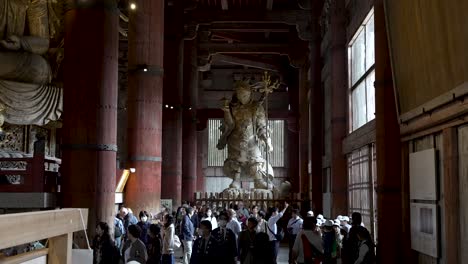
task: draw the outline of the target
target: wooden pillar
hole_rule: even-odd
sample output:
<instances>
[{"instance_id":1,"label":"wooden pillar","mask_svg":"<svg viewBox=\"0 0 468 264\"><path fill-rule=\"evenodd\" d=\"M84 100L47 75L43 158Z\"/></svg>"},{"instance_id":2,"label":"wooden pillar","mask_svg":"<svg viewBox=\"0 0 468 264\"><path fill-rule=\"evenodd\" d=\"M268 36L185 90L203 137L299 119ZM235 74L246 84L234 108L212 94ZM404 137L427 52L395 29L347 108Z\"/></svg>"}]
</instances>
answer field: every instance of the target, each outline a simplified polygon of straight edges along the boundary
<instances>
[{"instance_id":1,"label":"wooden pillar","mask_svg":"<svg viewBox=\"0 0 468 264\"><path fill-rule=\"evenodd\" d=\"M460 263L460 232L459 227L460 223L459 204L459 172L458 167L459 163L458 150L458 141L457 128L451 127L443 130L443 152L444 185L445 227L445 238L446 244L445 249L446 263Z\"/></svg>"},{"instance_id":2,"label":"wooden pillar","mask_svg":"<svg viewBox=\"0 0 468 264\"><path fill-rule=\"evenodd\" d=\"M299 106L298 102L299 98L299 94L298 73L296 69L292 69L288 78L290 84L288 88L289 106L289 110L287 124L288 130L287 134L288 138L287 142L288 150L288 175L292 185L292 191L295 193L300 193L301 189L300 188L299 159L299 131L298 116Z\"/></svg>"},{"instance_id":3,"label":"wooden pillar","mask_svg":"<svg viewBox=\"0 0 468 264\"><path fill-rule=\"evenodd\" d=\"M404 259L401 248L395 248L395 245L402 245L402 192L401 159L400 128L398 122L394 90L385 23L383 0L376 0L374 9L375 29L375 83L376 109L376 143L377 165L377 190L378 222L378 236L379 238L377 252L378 263L397 263ZM407 259L408 263L414 263Z\"/></svg>"},{"instance_id":4,"label":"wooden pillar","mask_svg":"<svg viewBox=\"0 0 468 264\"><path fill-rule=\"evenodd\" d=\"M72 255L73 233L67 233L53 238L49 238L49 245L48 260L48 264L72 264Z\"/></svg>"},{"instance_id":5,"label":"wooden pillar","mask_svg":"<svg viewBox=\"0 0 468 264\"><path fill-rule=\"evenodd\" d=\"M321 35L319 19L320 15L317 10L321 11L323 8L313 8L311 28L312 39L309 44L310 64L310 102L309 106L310 122L309 126L310 130L310 144L311 176L312 207L316 212L323 212L322 167L323 143L323 117L324 113L323 108L323 104L324 98L322 90L321 75L322 64L321 55Z\"/></svg>"},{"instance_id":6,"label":"wooden pillar","mask_svg":"<svg viewBox=\"0 0 468 264\"><path fill-rule=\"evenodd\" d=\"M207 156L208 148L208 132L206 128L205 130L197 132L197 187L196 191L199 192L205 192L206 190L206 184L205 171L207 163L205 157Z\"/></svg>"},{"instance_id":7,"label":"wooden pillar","mask_svg":"<svg viewBox=\"0 0 468 264\"><path fill-rule=\"evenodd\" d=\"M117 142L116 144L117 126L118 56L118 10L115 1L89 1L71 4L65 12L65 39L66 47L64 71L64 117L62 133L62 164L61 168L62 190L62 207L89 208L89 236L93 237L96 223L102 220L112 225L114 212Z\"/></svg>"},{"instance_id":8,"label":"wooden pillar","mask_svg":"<svg viewBox=\"0 0 468 264\"><path fill-rule=\"evenodd\" d=\"M299 167L300 187L300 191L304 196L305 200L310 200L310 180L308 168L309 162L309 112L308 89L309 91L308 82L308 62L299 69L299 99L298 97L299 105Z\"/></svg>"},{"instance_id":9,"label":"wooden pillar","mask_svg":"<svg viewBox=\"0 0 468 264\"><path fill-rule=\"evenodd\" d=\"M163 72L164 0L138 0L132 2L136 4L136 10L130 11L129 20L128 45L128 130L128 158L129 166L137 170L129 178L126 188L126 203L137 215L140 210L145 210L154 212L159 210L161 190L161 136Z\"/></svg>"},{"instance_id":10,"label":"wooden pillar","mask_svg":"<svg viewBox=\"0 0 468 264\"><path fill-rule=\"evenodd\" d=\"M196 119L196 112L198 100L198 83L197 50L197 40L185 40L184 73L184 79L183 100L184 110L183 108L182 149L183 149L182 156L182 199L191 201L193 199L195 191L204 191L196 187L203 188L203 180L197 185L197 142Z\"/></svg>"},{"instance_id":11,"label":"wooden pillar","mask_svg":"<svg viewBox=\"0 0 468 264\"><path fill-rule=\"evenodd\" d=\"M183 26L180 21L183 10L178 3L174 1L174 5L168 7L166 11L165 24L165 34L166 38L164 44L165 49L164 64L165 72L163 97L164 99L163 117L162 154L163 159L162 166L162 184L164 187L162 190L162 198L167 199L172 199L173 206L178 206L182 204L182 118L183 69L184 55Z\"/></svg>"},{"instance_id":12,"label":"wooden pillar","mask_svg":"<svg viewBox=\"0 0 468 264\"><path fill-rule=\"evenodd\" d=\"M347 77L346 66L347 62L346 51L346 15L345 0L333 0L331 4L330 11L331 15L330 19L331 41L331 103L331 163L331 203L332 201L331 215L347 215L348 211L347 200L347 186L348 182L347 177L347 162L342 150L342 142L347 134L347 95Z\"/></svg>"}]
</instances>

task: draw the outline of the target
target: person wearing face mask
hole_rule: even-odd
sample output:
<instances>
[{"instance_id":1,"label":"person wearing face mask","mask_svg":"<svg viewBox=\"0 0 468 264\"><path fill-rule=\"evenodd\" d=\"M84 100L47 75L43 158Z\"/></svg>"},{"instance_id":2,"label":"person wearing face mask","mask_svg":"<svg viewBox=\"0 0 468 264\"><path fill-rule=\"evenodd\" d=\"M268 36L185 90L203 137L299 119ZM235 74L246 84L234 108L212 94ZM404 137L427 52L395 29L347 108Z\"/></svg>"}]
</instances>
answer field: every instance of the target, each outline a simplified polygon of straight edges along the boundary
<instances>
[{"instance_id":1,"label":"person wearing face mask","mask_svg":"<svg viewBox=\"0 0 468 264\"><path fill-rule=\"evenodd\" d=\"M140 227L141 231L140 240L146 244L144 245L148 245L149 239L148 230L149 232L150 223L148 222L149 214L148 215L147 211L140 211L139 215L140 221L136 224Z\"/></svg>"},{"instance_id":2,"label":"person wearing face mask","mask_svg":"<svg viewBox=\"0 0 468 264\"><path fill-rule=\"evenodd\" d=\"M215 238L211 235L212 229L211 222L208 220L203 220L200 222L199 235L200 233L200 238L196 240L193 246L193 253L190 260L190 264L213 264L217 263L217 242Z\"/></svg>"},{"instance_id":3,"label":"person wearing face mask","mask_svg":"<svg viewBox=\"0 0 468 264\"><path fill-rule=\"evenodd\" d=\"M216 219L217 218L212 215L212 210L209 208L207 208L205 212L204 216L201 221L207 220L211 222L212 230L216 229L218 226L218 224Z\"/></svg>"},{"instance_id":4,"label":"person wearing face mask","mask_svg":"<svg viewBox=\"0 0 468 264\"><path fill-rule=\"evenodd\" d=\"M227 222L228 216L224 212L220 214L218 223L219 227L213 230L212 235L215 239L217 243L218 248L218 252L217 263L228 264L235 264L237 256L237 242L236 237L233 231L227 228Z\"/></svg>"}]
</instances>

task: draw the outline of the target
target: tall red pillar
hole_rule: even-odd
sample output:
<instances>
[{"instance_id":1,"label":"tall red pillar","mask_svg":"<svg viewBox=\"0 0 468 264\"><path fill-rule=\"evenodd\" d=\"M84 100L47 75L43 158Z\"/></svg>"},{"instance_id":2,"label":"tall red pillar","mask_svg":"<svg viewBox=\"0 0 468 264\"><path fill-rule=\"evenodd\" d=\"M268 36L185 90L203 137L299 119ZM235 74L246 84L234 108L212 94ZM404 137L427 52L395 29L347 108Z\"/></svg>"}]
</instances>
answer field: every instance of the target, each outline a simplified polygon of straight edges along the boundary
<instances>
[{"instance_id":1,"label":"tall red pillar","mask_svg":"<svg viewBox=\"0 0 468 264\"><path fill-rule=\"evenodd\" d=\"M398 121L395 96L393 88L393 82L385 22L384 5L382 0L377 0L375 3L374 23L375 21L375 78L376 118L376 139L377 175L378 237L377 258L379 263L385 264L396 263L404 259L409 263L414 263L417 261L411 259L410 255L402 254L408 250L403 247L410 248L410 233L406 227L410 226L409 222L403 222L402 192L401 159L400 127ZM399 247L395 248L395 245L399 245Z\"/></svg>"},{"instance_id":2,"label":"tall red pillar","mask_svg":"<svg viewBox=\"0 0 468 264\"><path fill-rule=\"evenodd\" d=\"M197 186L197 142L196 119L196 112L198 100L198 79L197 56L197 44L196 40L186 40L184 46L185 46L184 57L184 78L183 101L184 106L183 110L182 157L182 199L190 201L193 200L195 190L196 191L204 191L197 188L203 186Z\"/></svg>"},{"instance_id":3,"label":"tall red pillar","mask_svg":"<svg viewBox=\"0 0 468 264\"><path fill-rule=\"evenodd\" d=\"M206 164L207 166L206 160L208 145L208 140L207 129L205 129L205 130L197 132L197 188L196 190L200 192L205 192L206 188L206 181L205 174Z\"/></svg>"},{"instance_id":4,"label":"tall red pillar","mask_svg":"<svg viewBox=\"0 0 468 264\"><path fill-rule=\"evenodd\" d=\"M346 52L346 15L345 0L335 0L331 4L330 11L331 17L330 19L331 41L331 73L331 141L332 145L331 150L331 188L332 216L347 214L347 186L348 182L347 177L347 162L342 150L342 142L347 134L347 78L346 65L347 61Z\"/></svg>"},{"instance_id":5,"label":"tall red pillar","mask_svg":"<svg viewBox=\"0 0 468 264\"><path fill-rule=\"evenodd\" d=\"M113 223L115 193L116 161L117 112L118 50L118 11L115 1L88 1L82 5L75 2L65 11L65 40L64 91L64 115L62 134L62 164L61 168L62 180L62 207L89 208L88 228L91 238L97 222L102 221Z\"/></svg>"},{"instance_id":6,"label":"tall red pillar","mask_svg":"<svg viewBox=\"0 0 468 264\"><path fill-rule=\"evenodd\" d=\"M322 179L323 133L323 117L324 113L323 108L323 103L324 99L322 90L321 75L322 66L321 53L321 44L320 15L322 8L322 4L318 4L312 8L311 33L313 35L309 44L310 66L309 70L310 74L310 102L309 107L310 121L309 125L310 131L310 149L311 171L312 208L318 212L323 212L323 200Z\"/></svg>"},{"instance_id":7,"label":"tall red pillar","mask_svg":"<svg viewBox=\"0 0 468 264\"><path fill-rule=\"evenodd\" d=\"M163 118L162 167L162 184L164 187L161 194L164 199L172 199L173 206L179 206L182 202L182 118L183 106L182 102L183 82L183 62L184 52L183 29L182 19L183 11L180 1L174 1L173 5L167 7L165 23L166 33L165 32L166 39L164 44L166 57L164 59L165 71L163 99L164 98Z\"/></svg>"},{"instance_id":8,"label":"tall red pillar","mask_svg":"<svg viewBox=\"0 0 468 264\"><path fill-rule=\"evenodd\" d=\"M299 102L298 104L299 96L299 88L298 71L295 69L291 69L288 79L289 86L288 88L289 106L288 121L287 119L288 135L287 133L288 138L287 142L288 152L288 175L292 185L292 192L296 193L300 193L301 189L300 190L301 181L300 183L299 162L299 126L298 122Z\"/></svg>"},{"instance_id":9,"label":"tall red pillar","mask_svg":"<svg viewBox=\"0 0 468 264\"><path fill-rule=\"evenodd\" d=\"M308 168L309 162L309 113L308 90L309 90L308 83L308 62L299 69L299 109L300 113L299 122L299 164L300 186L300 190L306 200L310 200L310 180Z\"/></svg>"},{"instance_id":10,"label":"tall red pillar","mask_svg":"<svg viewBox=\"0 0 468 264\"><path fill-rule=\"evenodd\" d=\"M128 107L128 167L136 168L136 172L130 175L126 188L125 203L137 214L141 210L152 212L158 211L160 206L161 182L161 135L163 72L164 0L135 0L136 9L130 11L129 20L128 45L128 97L127 101Z\"/></svg>"}]
</instances>

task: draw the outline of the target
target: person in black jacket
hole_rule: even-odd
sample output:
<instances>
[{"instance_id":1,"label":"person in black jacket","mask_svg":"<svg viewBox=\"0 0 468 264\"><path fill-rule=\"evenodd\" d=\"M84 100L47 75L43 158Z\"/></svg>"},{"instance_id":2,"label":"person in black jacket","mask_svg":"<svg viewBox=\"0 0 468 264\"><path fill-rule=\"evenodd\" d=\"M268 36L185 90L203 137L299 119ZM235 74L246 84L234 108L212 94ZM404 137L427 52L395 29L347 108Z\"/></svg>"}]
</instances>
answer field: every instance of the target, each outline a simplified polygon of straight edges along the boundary
<instances>
[{"instance_id":1,"label":"person in black jacket","mask_svg":"<svg viewBox=\"0 0 468 264\"><path fill-rule=\"evenodd\" d=\"M140 228L141 229L140 240L147 245L148 245L149 236L148 234L151 223L149 221L148 223L149 215L147 212L148 211L140 211L139 216L140 220L137 224Z\"/></svg>"},{"instance_id":2,"label":"person in black jacket","mask_svg":"<svg viewBox=\"0 0 468 264\"><path fill-rule=\"evenodd\" d=\"M269 242L269 238L267 234L262 232L257 233L256 230L258 224L258 220L254 217L250 217L247 221L247 230L242 231L239 236L239 250L240 260L241 264L265 264L273 262L265 256L271 256L272 254Z\"/></svg>"},{"instance_id":3,"label":"person in black jacket","mask_svg":"<svg viewBox=\"0 0 468 264\"><path fill-rule=\"evenodd\" d=\"M93 250L93 264L109 264L118 263L120 258L119 252L110 236L109 227L107 223L103 222L99 222L96 227L96 235L93 240L92 246Z\"/></svg>"},{"instance_id":4,"label":"person in black jacket","mask_svg":"<svg viewBox=\"0 0 468 264\"><path fill-rule=\"evenodd\" d=\"M217 242L211 234L212 228L211 221L205 220L200 222L200 233L201 237L196 240L193 246L193 252L190 260L190 264L215 264L219 263L217 260L217 256L218 252L217 247Z\"/></svg>"},{"instance_id":5,"label":"person in black jacket","mask_svg":"<svg viewBox=\"0 0 468 264\"><path fill-rule=\"evenodd\" d=\"M237 257L237 242L236 237L233 231L227 228L226 229L227 221L228 217L226 213L222 213L219 218L218 225L220 226L214 230L213 229L212 235L217 242L218 248L218 263L227 264L235 264Z\"/></svg>"},{"instance_id":6,"label":"person in black jacket","mask_svg":"<svg viewBox=\"0 0 468 264\"><path fill-rule=\"evenodd\" d=\"M150 237L147 245L148 257L146 264L160 264L161 262L162 253L161 234L161 230L160 226L155 224L151 224L149 228L149 237Z\"/></svg>"}]
</instances>

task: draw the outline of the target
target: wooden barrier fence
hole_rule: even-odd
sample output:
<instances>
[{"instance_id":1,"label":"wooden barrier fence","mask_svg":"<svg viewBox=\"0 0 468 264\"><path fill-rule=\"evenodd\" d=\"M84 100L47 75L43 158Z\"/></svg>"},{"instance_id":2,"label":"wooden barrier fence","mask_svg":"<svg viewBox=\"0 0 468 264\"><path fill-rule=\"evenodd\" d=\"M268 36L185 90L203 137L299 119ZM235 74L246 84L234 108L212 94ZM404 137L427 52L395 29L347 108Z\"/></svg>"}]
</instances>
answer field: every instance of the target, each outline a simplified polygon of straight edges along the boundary
<instances>
[{"instance_id":1,"label":"wooden barrier fence","mask_svg":"<svg viewBox=\"0 0 468 264\"><path fill-rule=\"evenodd\" d=\"M0 249L8 248L46 239L48 240L48 248L37 250L14 256L8 257L0 255L0 263L5 264L13 264L26 262L37 263L60 264L72 264L72 242L73 232L84 230L87 225L88 213L88 209L74 209L67 209L11 214L0 215L0 232L1 236L0 243Z\"/></svg>"},{"instance_id":2,"label":"wooden barrier fence","mask_svg":"<svg viewBox=\"0 0 468 264\"><path fill-rule=\"evenodd\" d=\"M225 196L221 193L208 193L196 192L194 195L194 200L197 205L208 205L212 208L220 208L220 207L225 209L230 208L231 205L236 204L240 202L244 203L245 207L249 208L254 205L258 206L261 209L265 210L269 207L276 206L282 206L284 202L288 202L292 206L296 205L299 209L303 200L300 193L295 193L291 194L287 197L281 197L275 193L271 196L263 193L259 194L251 193L246 194L242 194L236 197L232 196Z\"/></svg>"}]
</instances>

